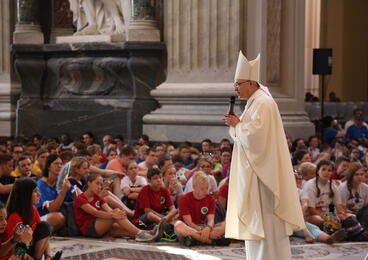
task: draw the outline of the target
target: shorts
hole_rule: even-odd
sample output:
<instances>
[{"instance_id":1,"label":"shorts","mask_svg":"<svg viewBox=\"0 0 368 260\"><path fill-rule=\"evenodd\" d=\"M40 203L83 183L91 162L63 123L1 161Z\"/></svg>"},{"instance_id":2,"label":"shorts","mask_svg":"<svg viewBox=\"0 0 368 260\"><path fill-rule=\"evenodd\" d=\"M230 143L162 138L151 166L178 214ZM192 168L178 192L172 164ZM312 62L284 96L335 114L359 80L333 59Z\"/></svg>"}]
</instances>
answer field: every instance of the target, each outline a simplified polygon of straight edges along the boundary
<instances>
[{"instance_id":1,"label":"shorts","mask_svg":"<svg viewBox=\"0 0 368 260\"><path fill-rule=\"evenodd\" d=\"M307 222L305 222L305 224L309 234L309 236L316 240L317 240L320 235L324 233L319 227L311 223ZM293 236L303 238L305 238L304 232L300 230L293 233Z\"/></svg>"},{"instance_id":2,"label":"shorts","mask_svg":"<svg viewBox=\"0 0 368 260\"><path fill-rule=\"evenodd\" d=\"M104 233L103 235L99 235L96 231L95 227L96 219L94 219L89 226L88 226L86 235L84 236L95 238L100 238L104 236Z\"/></svg>"},{"instance_id":3,"label":"shorts","mask_svg":"<svg viewBox=\"0 0 368 260\"><path fill-rule=\"evenodd\" d=\"M139 217L138 216L138 220L142 222L147 226L156 225L156 223L149 220L148 217L148 213L145 213ZM163 216L165 215L160 215L161 218L165 217Z\"/></svg>"}]
</instances>

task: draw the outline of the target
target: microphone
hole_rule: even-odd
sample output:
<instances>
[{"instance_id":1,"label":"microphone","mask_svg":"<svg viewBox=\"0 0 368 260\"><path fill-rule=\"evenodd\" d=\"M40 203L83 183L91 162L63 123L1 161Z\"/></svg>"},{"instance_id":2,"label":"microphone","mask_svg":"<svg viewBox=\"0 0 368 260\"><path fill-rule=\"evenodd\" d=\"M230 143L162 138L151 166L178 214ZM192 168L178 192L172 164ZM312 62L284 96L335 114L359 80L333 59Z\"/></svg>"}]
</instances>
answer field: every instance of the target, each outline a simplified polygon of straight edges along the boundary
<instances>
[{"instance_id":1,"label":"microphone","mask_svg":"<svg viewBox=\"0 0 368 260\"><path fill-rule=\"evenodd\" d=\"M231 115L235 115L234 111L235 99L236 97L235 96L231 96L230 99L229 103L229 107L228 114Z\"/></svg>"}]
</instances>

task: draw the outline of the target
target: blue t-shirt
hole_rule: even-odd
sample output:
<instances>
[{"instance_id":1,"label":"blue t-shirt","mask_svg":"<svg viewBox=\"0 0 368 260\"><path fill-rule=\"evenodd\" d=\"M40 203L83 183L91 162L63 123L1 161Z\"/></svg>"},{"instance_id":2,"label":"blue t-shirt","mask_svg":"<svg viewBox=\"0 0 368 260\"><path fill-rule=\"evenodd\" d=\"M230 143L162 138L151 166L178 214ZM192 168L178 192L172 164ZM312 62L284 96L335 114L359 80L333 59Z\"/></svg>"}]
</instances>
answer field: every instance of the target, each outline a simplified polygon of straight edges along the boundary
<instances>
[{"instance_id":1,"label":"blue t-shirt","mask_svg":"<svg viewBox=\"0 0 368 260\"><path fill-rule=\"evenodd\" d=\"M323 130L323 139L325 143L330 144L332 143L338 132L338 130L336 129L331 128L327 128Z\"/></svg>"},{"instance_id":2,"label":"blue t-shirt","mask_svg":"<svg viewBox=\"0 0 368 260\"><path fill-rule=\"evenodd\" d=\"M47 201L53 201L57 198L58 194L58 193L55 187L53 187L49 186L46 182L41 179L40 178L37 182L38 189L40 193L40 200L38 204L36 204L36 207L41 217L42 216L48 214L49 212L45 204L45 207L44 204Z\"/></svg>"},{"instance_id":3,"label":"blue t-shirt","mask_svg":"<svg viewBox=\"0 0 368 260\"><path fill-rule=\"evenodd\" d=\"M347 130L346 137L350 139L355 139L368 138L368 131L367 127L363 125L360 127L359 128L353 124Z\"/></svg>"}]
</instances>

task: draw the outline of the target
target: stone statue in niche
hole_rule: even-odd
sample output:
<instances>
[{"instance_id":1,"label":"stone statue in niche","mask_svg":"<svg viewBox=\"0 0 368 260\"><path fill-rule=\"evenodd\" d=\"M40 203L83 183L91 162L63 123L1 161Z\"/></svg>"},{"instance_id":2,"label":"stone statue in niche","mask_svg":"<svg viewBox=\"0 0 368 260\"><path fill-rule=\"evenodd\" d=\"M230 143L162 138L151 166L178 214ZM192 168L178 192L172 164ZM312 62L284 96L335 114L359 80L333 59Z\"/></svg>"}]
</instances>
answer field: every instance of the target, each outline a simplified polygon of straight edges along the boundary
<instances>
[{"instance_id":1,"label":"stone statue in niche","mask_svg":"<svg viewBox=\"0 0 368 260\"><path fill-rule=\"evenodd\" d=\"M71 9L73 13L73 22L77 29L77 32L73 35L94 35L98 34L117 35L121 35L126 33L128 23L130 16L130 12L131 8L130 4L130 0L69 0Z\"/></svg>"}]
</instances>

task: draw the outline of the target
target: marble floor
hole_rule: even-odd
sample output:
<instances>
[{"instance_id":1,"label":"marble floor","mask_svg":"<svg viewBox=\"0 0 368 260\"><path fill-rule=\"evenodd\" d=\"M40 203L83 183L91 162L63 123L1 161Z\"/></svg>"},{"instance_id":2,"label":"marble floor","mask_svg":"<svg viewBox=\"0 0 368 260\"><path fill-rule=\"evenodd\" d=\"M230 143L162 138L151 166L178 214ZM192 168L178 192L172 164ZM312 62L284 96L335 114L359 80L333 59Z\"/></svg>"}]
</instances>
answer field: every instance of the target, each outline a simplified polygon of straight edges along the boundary
<instances>
[{"instance_id":1,"label":"marble floor","mask_svg":"<svg viewBox=\"0 0 368 260\"><path fill-rule=\"evenodd\" d=\"M98 260L115 260L119 259L132 260L143 260L147 259L168 260L194 259L207 260L218 260L222 259L231 260L245 259L244 244L241 242L234 242L229 246L225 247L203 246L198 246L189 248L182 246L178 243L138 243L133 240L121 239L103 239L103 240L83 238L73 238L53 237L51 243L53 252L63 249L63 259L78 260L87 260L91 259ZM328 245L319 243L310 244L306 244L301 240L292 238L291 245L293 259L324 260L328 259L341 260L368 260L368 242L352 243L340 243L332 245Z\"/></svg>"}]
</instances>

